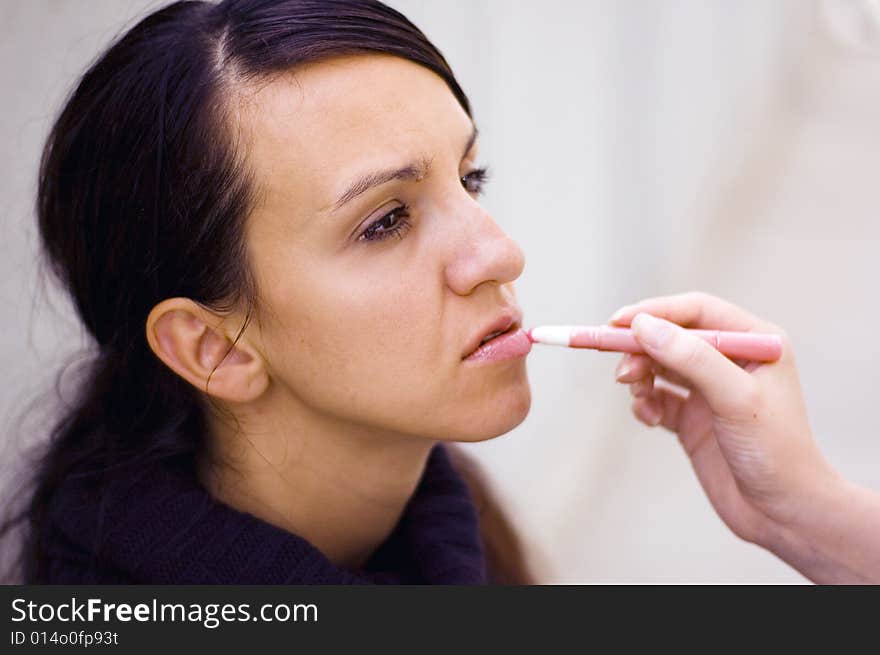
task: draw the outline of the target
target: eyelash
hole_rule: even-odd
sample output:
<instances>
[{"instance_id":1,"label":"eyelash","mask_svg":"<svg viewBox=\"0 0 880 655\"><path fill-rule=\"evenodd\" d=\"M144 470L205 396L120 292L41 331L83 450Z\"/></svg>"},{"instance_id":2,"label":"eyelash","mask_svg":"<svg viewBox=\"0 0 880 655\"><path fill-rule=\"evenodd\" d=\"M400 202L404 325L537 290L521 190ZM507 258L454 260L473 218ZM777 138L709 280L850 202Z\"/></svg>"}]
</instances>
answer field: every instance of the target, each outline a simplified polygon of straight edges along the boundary
<instances>
[{"instance_id":1,"label":"eyelash","mask_svg":"<svg viewBox=\"0 0 880 655\"><path fill-rule=\"evenodd\" d=\"M370 225L360 236L358 240L369 241L381 241L395 235L401 240L412 225L408 204L404 204L395 208ZM480 167L461 177L460 180L465 189L470 193L481 195L489 178L489 167ZM390 227L380 230L381 226L394 216L399 216L397 223Z\"/></svg>"}]
</instances>

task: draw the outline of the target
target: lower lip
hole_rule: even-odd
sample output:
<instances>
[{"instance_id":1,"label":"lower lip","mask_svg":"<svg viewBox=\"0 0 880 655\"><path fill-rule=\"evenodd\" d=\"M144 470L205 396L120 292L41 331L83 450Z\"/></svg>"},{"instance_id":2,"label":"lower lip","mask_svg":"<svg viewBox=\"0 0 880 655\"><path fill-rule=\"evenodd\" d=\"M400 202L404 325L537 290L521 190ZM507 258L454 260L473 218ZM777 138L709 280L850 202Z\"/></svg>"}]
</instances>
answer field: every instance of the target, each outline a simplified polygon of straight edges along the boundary
<instances>
[{"instance_id":1,"label":"lower lip","mask_svg":"<svg viewBox=\"0 0 880 655\"><path fill-rule=\"evenodd\" d=\"M523 357L530 352L532 344L526 333L520 329L501 335L485 343L463 361L482 362L495 362Z\"/></svg>"}]
</instances>

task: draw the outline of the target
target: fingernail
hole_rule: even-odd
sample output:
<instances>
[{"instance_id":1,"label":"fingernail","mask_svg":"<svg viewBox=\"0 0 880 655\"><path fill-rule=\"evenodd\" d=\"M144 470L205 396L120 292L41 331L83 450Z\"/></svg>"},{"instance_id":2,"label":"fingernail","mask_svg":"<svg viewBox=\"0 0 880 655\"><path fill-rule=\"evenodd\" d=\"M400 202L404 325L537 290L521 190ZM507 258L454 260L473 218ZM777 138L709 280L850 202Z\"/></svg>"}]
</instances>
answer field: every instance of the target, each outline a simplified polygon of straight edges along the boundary
<instances>
[{"instance_id":1,"label":"fingernail","mask_svg":"<svg viewBox=\"0 0 880 655\"><path fill-rule=\"evenodd\" d=\"M627 305L622 307L612 314L608 322L614 322L620 319L624 315L625 315L631 306Z\"/></svg>"},{"instance_id":2,"label":"fingernail","mask_svg":"<svg viewBox=\"0 0 880 655\"><path fill-rule=\"evenodd\" d=\"M643 408L643 412L648 422L652 427L658 425L662 417L660 412L649 405L645 405Z\"/></svg>"},{"instance_id":3,"label":"fingernail","mask_svg":"<svg viewBox=\"0 0 880 655\"><path fill-rule=\"evenodd\" d=\"M645 313L638 313L633 320L631 326L639 340L651 348L658 349L662 348L671 336L672 332L668 323L664 321Z\"/></svg>"},{"instance_id":4,"label":"fingernail","mask_svg":"<svg viewBox=\"0 0 880 655\"><path fill-rule=\"evenodd\" d=\"M615 373L615 377L618 382L631 371L632 367L624 360L619 364Z\"/></svg>"}]
</instances>

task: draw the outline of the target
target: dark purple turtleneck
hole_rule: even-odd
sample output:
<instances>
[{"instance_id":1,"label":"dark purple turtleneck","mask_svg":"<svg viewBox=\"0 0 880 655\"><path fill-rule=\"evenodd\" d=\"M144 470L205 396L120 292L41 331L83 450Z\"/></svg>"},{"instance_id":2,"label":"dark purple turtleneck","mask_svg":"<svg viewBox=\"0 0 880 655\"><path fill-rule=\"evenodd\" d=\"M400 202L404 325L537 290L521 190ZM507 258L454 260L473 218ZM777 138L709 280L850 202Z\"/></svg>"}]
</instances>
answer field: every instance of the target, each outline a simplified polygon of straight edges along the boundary
<instances>
[{"instance_id":1,"label":"dark purple turtleneck","mask_svg":"<svg viewBox=\"0 0 880 655\"><path fill-rule=\"evenodd\" d=\"M486 564L474 505L465 482L454 468L443 444L436 445L430 453L423 476L394 531L361 570L349 570L335 565L307 540L216 500L195 478L167 464L154 464L105 486L102 492L82 480L68 479L53 500L45 542L50 556L48 579L40 582L62 584L487 584Z\"/></svg>"}]
</instances>

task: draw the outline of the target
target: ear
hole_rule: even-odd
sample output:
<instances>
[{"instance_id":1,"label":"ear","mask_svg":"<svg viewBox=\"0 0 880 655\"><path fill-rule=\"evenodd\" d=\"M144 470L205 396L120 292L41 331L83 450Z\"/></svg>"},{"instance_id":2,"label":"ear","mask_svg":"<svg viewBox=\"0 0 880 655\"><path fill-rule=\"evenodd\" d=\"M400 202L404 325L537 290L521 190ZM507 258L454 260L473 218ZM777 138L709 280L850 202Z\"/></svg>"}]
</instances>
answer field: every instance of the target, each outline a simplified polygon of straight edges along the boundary
<instances>
[{"instance_id":1,"label":"ear","mask_svg":"<svg viewBox=\"0 0 880 655\"><path fill-rule=\"evenodd\" d=\"M252 346L243 334L232 348L232 340L238 332L240 324L230 336L225 328L230 321L206 310L189 298L169 298L156 305L149 314L146 324L146 337L151 348L160 360L181 377L200 390L220 399L236 403L250 402L260 396L267 388L269 379L264 360L258 350Z\"/></svg>"}]
</instances>

